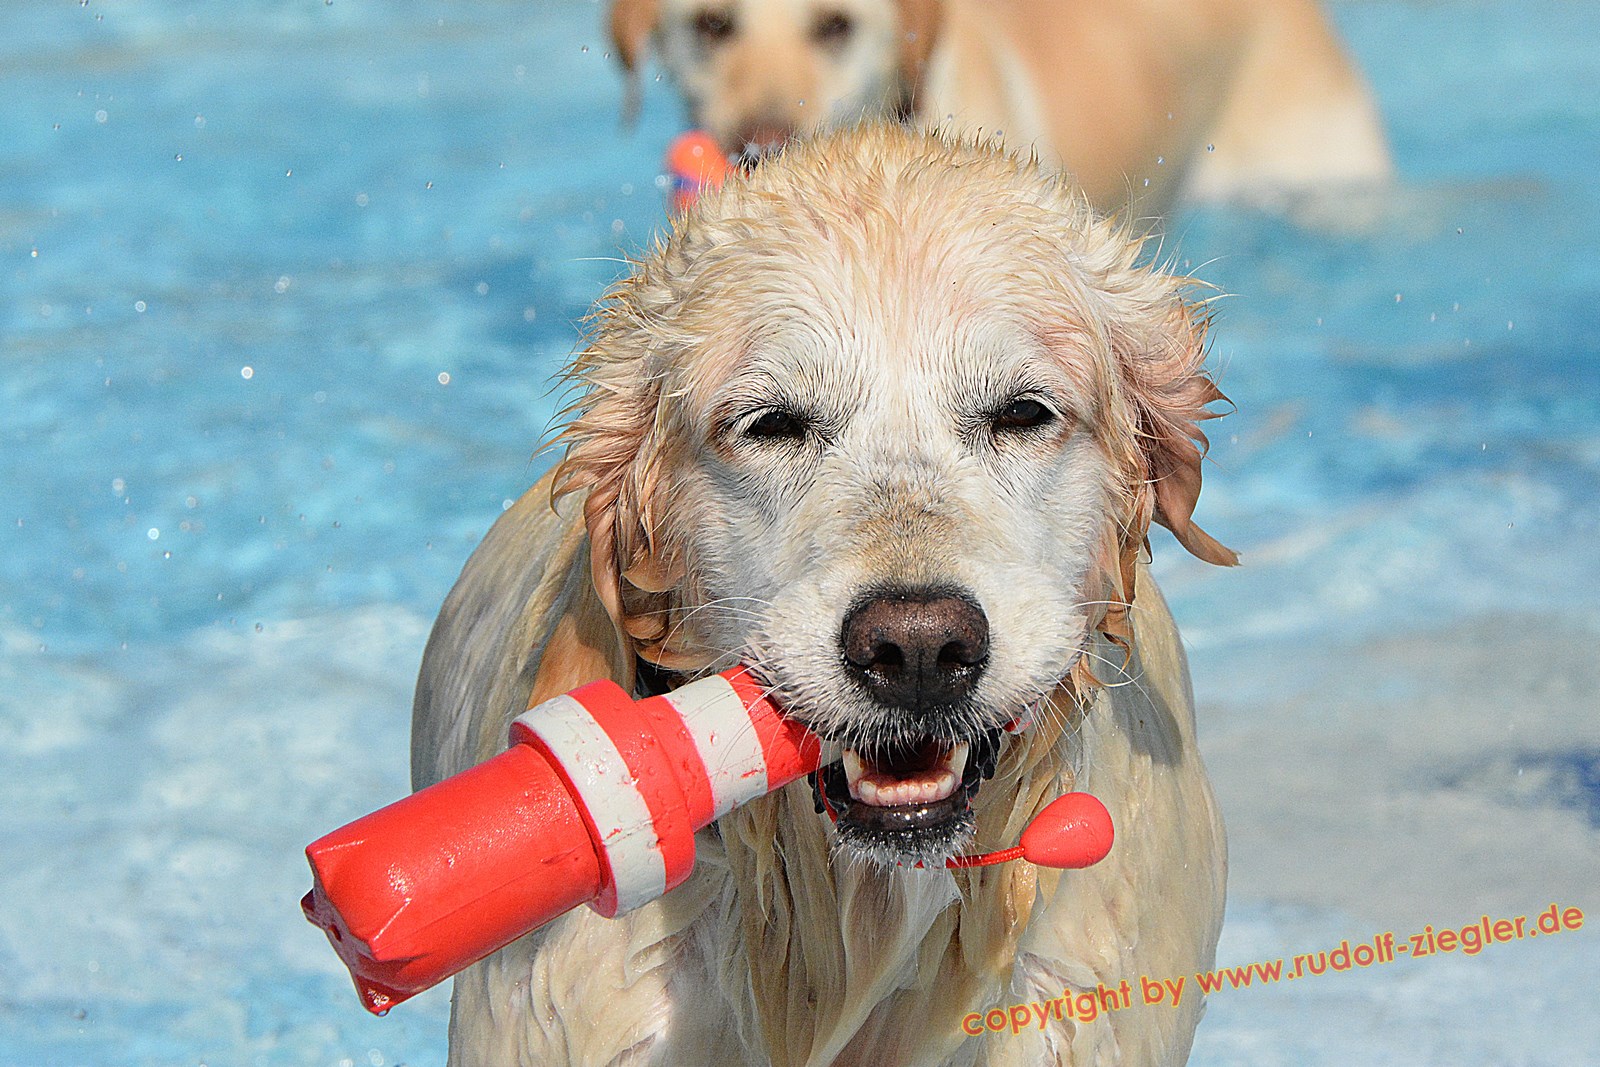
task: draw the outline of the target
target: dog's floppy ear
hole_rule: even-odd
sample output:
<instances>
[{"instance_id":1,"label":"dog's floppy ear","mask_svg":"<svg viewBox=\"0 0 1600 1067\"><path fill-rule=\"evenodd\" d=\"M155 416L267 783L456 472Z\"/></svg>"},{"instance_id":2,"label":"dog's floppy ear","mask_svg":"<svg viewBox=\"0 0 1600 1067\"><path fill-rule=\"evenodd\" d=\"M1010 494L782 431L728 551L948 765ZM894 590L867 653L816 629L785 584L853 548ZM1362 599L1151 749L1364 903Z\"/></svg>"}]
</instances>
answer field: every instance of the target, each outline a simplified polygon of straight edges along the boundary
<instances>
[{"instance_id":1,"label":"dog's floppy ear","mask_svg":"<svg viewBox=\"0 0 1600 1067\"><path fill-rule=\"evenodd\" d=\"M634 659L631 644L615 625L592 581L588 552L580 544L572 550L566 584L559 603L559 613L545 640L528 702L529 707L599 678L611 678L631 691L634 677ZM572 536L581 538L581 531L575 531Z\"/></svg>"},{"instance_id":2,"label":"dog's floppy ear","mask_svg":"<svg viewBox=\"0 0 1600 1067\"><path fill-rule=\"evenodd\" d=\"M915 113L917 98L924 79L926 67L937 39L942 19L942 0L895 0L898 22L897 54L907 117Z\"/></svg>"},{"instance_id":3,"label":"dog's floppy ear","mask_svg":"<svg viewBox=\"0 0 1600 1067\"><path fill-rule=\"evenodd\" d=\"M1155 337L1136 340L1119 354L1124 367L1126 388L1135 420L1135 432L1144 464L1148 498L1137 507L1135 520L1141 539L1150 519L1168 528L1191 554L1214 565L1237 565L1238 557L1194 523L1193 516L1202 484L1202 461L1209 443L1198 422L1223 414L1207 410L1210 403L1227 400L1203 368L1205 318L1195 316L1188 304L1175 300L1162 329Z\"/></svg>"},{"instance_id":4,"label":"dog's floppy ear","mask_svg":"<svg viewBox=\"0 0 1600 1067\"><path fill-rule=\"evenodd\" d=\"M625 468L597 483L584 503L585 520L590 540L591 575L594 589L629 647L640 657L669 670L686 670L700 665L701 658L683 647L684 632L676 624L686 571L674 546L659 534L656 519L665 506L654 456L645 453L652 445L645 439Z\"/></svg>"},{"instance_id":5,"label":"dog's floppy ear","mask_svg":"<svg viewBox=\"0 0 1600 1067\"><path fill-rule=\"evenodd\" d=\"M613 0L610 11L609 28L614 49L625 73L625 82L622 118L624 125L631 126L636 120L641 106L639 74L649 40L659 17L658 0Z\"/></svg>"},{"instance_id":6,"label":"dog's floppy ear","mask_svg":"<svg viewBox=\"0 0 1600 1067\"><path fill-rule=\"evenodd\" d=\"M1173 295L1169 301L1134 301L1128 319L1110 324L1116 382L1107 400L1115 413L1109 420L1107 443L1124 478L1119 526L1109 531L1098 564L1105 608L1096 628L1131 658L1134 637L1129 612L1135 597L1138 563L1147 549L1147 534L1152 521L1167 527L1190 553L1213 564L1235 566L1239 557L1196 525L1192 518L1201 487L1201 465L1208 442L1198 423L1221 414L1207 410L1209 403L1227 400L1203 369L1205 319L1194 315L1187 304ZM1074 671L1075 683L1082 693L1100 683L1084 659Z\"/></svg>"},{"instance_id":7,"label":"dog's floppy ear","mask_svg":"<svg viewBox=\"0 0 1600 1067\"><path fill-rule=\"evenodd\" d=\"M586 392L573 407L574 418L558 439L569 444L555 481L557 495L586 489L583 510L593 591L628 652L671 671L683 672L703 666L710 657L693 646L690 632L680 624L688 574L671 518L674 511L667 472L671 466L675 436L665 424L659 378L645 370L644 341L623 327L601 336L576 364L571 376ZM614 296L611 321L628 318L629 296Z\"/></svg>"}]
</instances>

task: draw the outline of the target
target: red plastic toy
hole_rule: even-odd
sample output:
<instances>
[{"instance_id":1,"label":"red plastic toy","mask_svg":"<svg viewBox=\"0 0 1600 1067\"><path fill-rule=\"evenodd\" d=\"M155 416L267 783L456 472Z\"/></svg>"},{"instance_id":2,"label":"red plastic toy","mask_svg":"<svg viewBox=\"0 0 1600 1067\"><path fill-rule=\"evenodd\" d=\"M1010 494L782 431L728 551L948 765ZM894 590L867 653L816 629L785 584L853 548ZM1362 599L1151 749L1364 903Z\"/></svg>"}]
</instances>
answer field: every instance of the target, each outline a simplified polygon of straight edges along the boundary
<instances>
[{"instance_id":1,"label":"red plastic toy","mask_svg":"<svg viewBox=\"0 0 1600 1067\"><path fill-rule=\"evenodd\" d=\"M514 722L509 751L336 830L306 848L315 883L300 903L309 921L322 928L352 975L363 1005L378 1015L584 902L609 918L637 908L682 883L694 865L694 832L735 808L818 768L821 746L816 736L783 715L744 668L737 668L637 702L612 681L595 682L531 708ZM1100 861L1112 846L1112 825L1103 805L1089 794L1071 793L1052 802L1025 832L1020 845L983 856L953 858L949 866L972 866L1019 858L1054 867L1084 867Z\"/></svg>"},{"instance_id":2,"label":"red plastic toy","mask_svg":"<svg viewBox=\"0 0 1600 1067\"><path fill-rule=\"evenodd\" d=\"M673 212L682 212L692 205L703 187L718 188L732 168L730 163L713 137L706 132L697 130L682 133L669 146L666 156L666 168L670 183L669 198Z\"/></svg>"}]
</instances>

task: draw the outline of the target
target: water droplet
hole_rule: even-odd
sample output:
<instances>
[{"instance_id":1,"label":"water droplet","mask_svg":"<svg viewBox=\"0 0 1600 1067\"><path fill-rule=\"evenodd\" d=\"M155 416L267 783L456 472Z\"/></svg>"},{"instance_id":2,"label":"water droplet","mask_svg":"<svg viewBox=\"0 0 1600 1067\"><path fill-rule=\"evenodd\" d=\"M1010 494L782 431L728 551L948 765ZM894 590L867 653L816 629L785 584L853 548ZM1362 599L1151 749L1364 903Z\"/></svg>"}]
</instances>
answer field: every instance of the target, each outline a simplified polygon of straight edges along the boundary
<instances>
[{"instance_id":1,"label":"water droplet","mask_svg":"<svg viewBox=\"0 0 1600 1067\"><path fill-rule=\"evenodd\" d=\"M1210 153L1215 151L1215 144L1208 144L1205 150Z\"/></svg>"},{"instance_id":2,"label":"water droplet","mask_svg":"<svg viewBox=\"0 0 1600 1067\"><path fill-rule=\"evenodd\" d=\"M579 51L583 54L587 54L589 51L589 45L582 45Z\"/></svg>"},{"instance_id":3,"label":"water droplet","mask_svg":"<svg viewBox=\"0 0 1600 1067\"><path fill-rule=\"evenodd\" d=\"M95 111L95 122L102 125L108 121L108 112L103 109Z\"/></svg>"},{"instance_id":4,"label":"water droplet","mask_svg":"<svg viewBox=\"0 0 1600 1067\"><path fill-rule=\"evenodd\" d=\"M147 537L152 541L159 539L160 531L158 528L150 528L147 532Z\"/></svg>"},{"instance_id":5,"label":"water droplet","mask_svg":"<svg viewBox=\"0 0 1600 1067\"><path fill-rule=\"evenodd\" d=\"M253 367L249 366L242 367L240 372L243 379L248 380L252 379L254 374Z\"/></svg>"},{"instance_id":6,"label":"water droplet","mask_svg":"<svg viewBox=\"0 0 1600 1067\"><path fill-rule=\"evenodd\" d=\"M135 302L134 309L139 313L144 313L147 309L146 301L140 300Z\"/></svg>"},{"instance_id":7,"label":"water droplet","mask_svg":"<svg viewBox=\"0 0 1600 1067\"><path fill-rule=\"evenodd\" d=\"M171 551L163 551L163 560L171 560Z\"/></svg>"},{"instance_id":8,"label":"water droplet","mask_svg":"<svg viewBox=\"0 0 1600 1067\"><path fill-rule=\"evenodd\" d=\"M30 250L30 258L38 258L39 254L39 250L35 247Z\"/></svg>"},{"instance_id":9,"label":"water droplet","mask_svg":"<svg viewBox=\"0 0 1600 1067\"><path fill-rule=\"evenodd\" d=\"M440 372L437 377L437 379L440 385L448 385L452 379L448 372Z\"/></svg>"},{"instance_id":10,"label":"water droplet","mask_svg":"<svg viewBox=\"0 0 1600 1067\"><path fill-rule=\"evenodd\" d=\"M254 629L256 633L261 633L264 631L264 627L262 623L259 622L254 625Z\"/></svg>"},{"instance_id":11,"label":"water droplet","mask_svg":"<svg viewBox=\"0 0 1600 1067\"><path fill-rule=\"evenodd\" d=\"M183 156L180 152L175 155L175 160L179 162L183 162Z\"/></svg>"}]
</instances>

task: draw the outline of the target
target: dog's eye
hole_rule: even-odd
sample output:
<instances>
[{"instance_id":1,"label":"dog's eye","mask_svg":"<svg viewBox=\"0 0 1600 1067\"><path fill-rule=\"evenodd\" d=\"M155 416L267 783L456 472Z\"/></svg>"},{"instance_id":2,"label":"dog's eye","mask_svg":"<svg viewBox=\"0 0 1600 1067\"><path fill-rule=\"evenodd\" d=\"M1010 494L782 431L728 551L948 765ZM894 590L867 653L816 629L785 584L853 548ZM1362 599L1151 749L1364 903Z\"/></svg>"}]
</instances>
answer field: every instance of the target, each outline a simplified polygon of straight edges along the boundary
<instances>
[{"instance_id":1,"label":"dog's eye","mask_svg":"<svg viewBox=\"0 0 1600 1067\"><path fill-rule=\"evenodd\" d=\"M696 35L703 44L714 44L722 42L731 36L734 30L734 22L730 12L722 10L705 10L696 15L693 21L693 27Z\"/></svg>"},{"instance_id":2,"label":"dog's eye","mask_svg":"<svg viewBox=\"0 0 1600 1067\"><path fill-rule=\"evenodd\" d=\"M749 426L746 432L748 436L760 439L780 439L799 440L805 436L806 428L802 419L795 413L781 409L772 409L762 413Z\"/></svg>"},{"instance_id":3,"label":"dog's eye","mask_svg":"<svg viewBox=\"0 0 1600 1067\"><path fill-rule=\"evenodd\" d=\"M996 413L992 421L992 427L997 432L1031 429L1046 425L1054 420L1056 416L1050 409L1036 399L1021 397L1009 402Z\"/></svg>"},{"instance_id":4,"label":"dog's eye","mask_svg":"<svg viewBox=\"0 0 1600 1067\"><path fill-rule=\"evenodd\" d=\"M837 46L842 45L852 33L854 26L850 16L842 12L830 12L820 15L813 24L812 33L813 40L821 45Z\"/></svg>"}]
</instances>

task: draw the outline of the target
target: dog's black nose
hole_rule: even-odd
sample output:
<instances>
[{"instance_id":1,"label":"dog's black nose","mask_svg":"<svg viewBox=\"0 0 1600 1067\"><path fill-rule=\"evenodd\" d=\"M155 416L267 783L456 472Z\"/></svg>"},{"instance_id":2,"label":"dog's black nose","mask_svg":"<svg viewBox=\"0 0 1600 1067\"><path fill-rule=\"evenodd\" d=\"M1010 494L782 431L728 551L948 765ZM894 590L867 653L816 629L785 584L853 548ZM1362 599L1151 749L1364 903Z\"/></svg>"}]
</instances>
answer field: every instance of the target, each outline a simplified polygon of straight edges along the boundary
<instances>
[{"instance_id":1,"label":"dog's black nose","mask_svg":"<svg viewBox=\"0 0 1600 1067\"><path fill-rule=\"evenodd\" d=\"M877 593L858 602L845 617L840 642L847 668L879 703L910 710L924 710L953 703L971 691L988 663L989 627L985 613L971 598L940 591L889 590Z\"/></svg>"}]
</instances>

